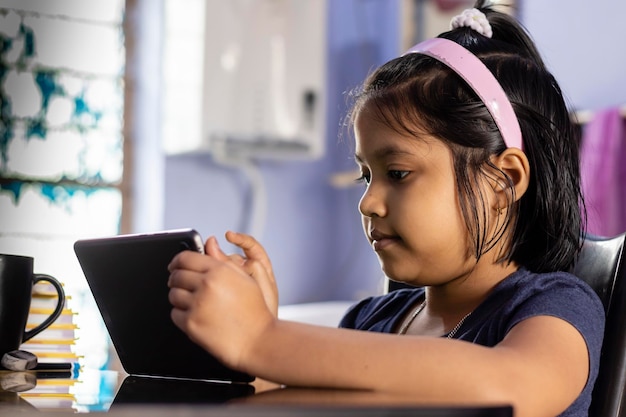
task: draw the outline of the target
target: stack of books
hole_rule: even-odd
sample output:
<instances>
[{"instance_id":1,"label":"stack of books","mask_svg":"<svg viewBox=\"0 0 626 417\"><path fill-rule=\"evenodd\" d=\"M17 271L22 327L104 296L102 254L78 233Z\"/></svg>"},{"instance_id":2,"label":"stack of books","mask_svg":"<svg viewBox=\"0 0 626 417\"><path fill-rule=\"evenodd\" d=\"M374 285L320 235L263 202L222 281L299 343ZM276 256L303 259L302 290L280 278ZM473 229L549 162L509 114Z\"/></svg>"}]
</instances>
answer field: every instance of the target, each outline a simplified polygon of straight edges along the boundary
<instances>
[{"instance_id":1,"label":"stack of books","mask_svg":"<svg viewBox=\"0 0 626 417\"><path fill-rule=\"evenodd\" d=\"M66 302L60 316L47 328L26 342L21 345L20 349L28 351L36 355L38 359L37 367L27 373L34 376L34 386L26 387L18 393L20 399L40 410L72 409L76 401L75 390L79 381L80 358L75 349L77 340L76 333L78 329L76 322L76 312L71 309L71 297L66 295ZM38 282L33 289L33 293L26 330L31 330L51 315L57 304L57 295L55 289L47 282Z\"/></svg>"},{"instance_id":2,"label":"stack of books","mask_svg":"<svg viewBox=\"0 0 626 417\"><path fill-rule=\"evenodd\" d=\"M67 295L64 308L59 318L43 331L23 344L20 349L28 351L36 355L40 366L47 364L67 364L63 369L71 369L79 366L79 356L76 351L76 331L78 327L76 323L76 313L70 308L71 302L71 296ZM57 295L55 289L46 282L38 282L33 289L33 295L26 330L31 330L52 314L57 304ZM56 369L53 365L52 369Z\"/></svg>"}]
</instances>

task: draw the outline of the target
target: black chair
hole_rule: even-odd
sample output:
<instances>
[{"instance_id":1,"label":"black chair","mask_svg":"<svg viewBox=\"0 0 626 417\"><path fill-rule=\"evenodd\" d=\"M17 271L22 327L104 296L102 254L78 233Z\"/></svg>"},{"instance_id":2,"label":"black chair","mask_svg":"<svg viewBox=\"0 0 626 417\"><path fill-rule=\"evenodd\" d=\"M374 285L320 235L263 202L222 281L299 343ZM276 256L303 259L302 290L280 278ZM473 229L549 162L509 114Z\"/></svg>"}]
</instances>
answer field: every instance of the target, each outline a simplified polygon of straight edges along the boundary
<instances>
[{"instance_id":1,"label":"black chair","mask_svg":"<svg viewBox=\"0 0 626 417\"><path fill-rule=\"evenodd\" d=\"M613 237L586 236L580 256L571 272L585 281L593 288L600 298L606 311L606 326L600 362L599 374L594 389L591 407L589 413L589 417L626 417L626 263L624 251L625 247L626 233ZM406 287L408 285L387 280L386 290L391 291Z\"/></svg>"},{"instance_id":2,"label":"black chair","mask_svg":"<svg viewBox=\"0 0 626 417\"><path fill-rule=\"evenodd\" d=\"M572 272L587 282L598 294L604 305L607 317L598 378L595 385L589 417L626 417L626 264L624 250L626 233L612 238L589 236L585 239L580 257L574 267Z\"/></svg>"}]
</instances>

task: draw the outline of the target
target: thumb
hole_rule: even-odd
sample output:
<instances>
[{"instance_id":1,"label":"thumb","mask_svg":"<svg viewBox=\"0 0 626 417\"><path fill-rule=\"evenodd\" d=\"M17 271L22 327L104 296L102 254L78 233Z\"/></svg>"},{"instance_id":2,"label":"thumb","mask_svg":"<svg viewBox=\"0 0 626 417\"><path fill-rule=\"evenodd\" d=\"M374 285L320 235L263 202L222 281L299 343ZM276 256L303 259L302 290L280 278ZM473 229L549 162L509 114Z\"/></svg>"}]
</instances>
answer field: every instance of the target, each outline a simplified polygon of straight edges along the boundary
<instances>
[{"instance_id":1,"label":"thumb","mask_svg":"<svg viewBox=\"0 0 626 417\"><path fill-rule=\"evenodd\" d=\"M207 239L205 246L205 250L206 254L217 259L221 261L228 261L228 257L220 248L216 238L212 236Z\"/></svg>"}]
</instances>

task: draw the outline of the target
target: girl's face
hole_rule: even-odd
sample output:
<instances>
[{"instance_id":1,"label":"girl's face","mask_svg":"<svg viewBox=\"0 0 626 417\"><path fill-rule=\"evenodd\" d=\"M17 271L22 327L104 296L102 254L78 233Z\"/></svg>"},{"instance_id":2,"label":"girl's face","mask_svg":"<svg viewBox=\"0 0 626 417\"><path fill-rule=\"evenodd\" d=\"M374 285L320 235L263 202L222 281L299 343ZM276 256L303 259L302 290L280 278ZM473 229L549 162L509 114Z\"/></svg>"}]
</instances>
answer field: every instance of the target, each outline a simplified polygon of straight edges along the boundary
<instances>
[{"instance_id":1,"label":"girl's face","mask_svg":"<svg viewBox=\"0 0 626 417\"><path fill-rule=\"evenodd\" d=\"M364 231L381 264L382 269L389 278L418 285L434 285L443 284L467 275L478 266L475 258L471 255L467 229L461 213L457 192L451 151L444 143L432 136L427 135L417 138L399 133L387 126L367 106L360 111L355 122L356 158L366 188L359 204Z\"/></svg>"}]
</instances>

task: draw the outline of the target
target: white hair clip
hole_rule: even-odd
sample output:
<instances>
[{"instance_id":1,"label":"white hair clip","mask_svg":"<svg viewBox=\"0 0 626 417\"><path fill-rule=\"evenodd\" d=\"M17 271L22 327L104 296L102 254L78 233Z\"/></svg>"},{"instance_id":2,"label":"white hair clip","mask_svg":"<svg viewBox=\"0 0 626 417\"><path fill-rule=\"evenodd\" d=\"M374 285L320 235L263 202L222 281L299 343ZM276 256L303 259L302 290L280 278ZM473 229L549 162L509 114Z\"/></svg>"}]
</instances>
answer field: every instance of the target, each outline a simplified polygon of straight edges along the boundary
<instances>
[{"instance_id":1,"label":"white hair clip","mask_svg":"<svg viewBox=\"0 0 626 417\"><path fill-rule=\"evenodd\" d=\"M450 23L452 29L460 27L469 27L481 34L489 38L492 38L492 28L485 14L475 8L465 10L460 14L453 18Z\"/></svg>"}]
</instances>

